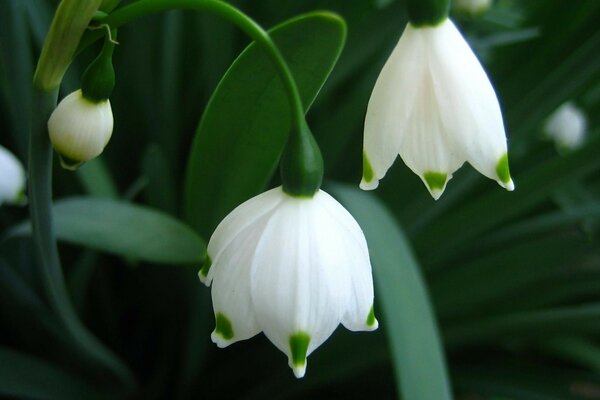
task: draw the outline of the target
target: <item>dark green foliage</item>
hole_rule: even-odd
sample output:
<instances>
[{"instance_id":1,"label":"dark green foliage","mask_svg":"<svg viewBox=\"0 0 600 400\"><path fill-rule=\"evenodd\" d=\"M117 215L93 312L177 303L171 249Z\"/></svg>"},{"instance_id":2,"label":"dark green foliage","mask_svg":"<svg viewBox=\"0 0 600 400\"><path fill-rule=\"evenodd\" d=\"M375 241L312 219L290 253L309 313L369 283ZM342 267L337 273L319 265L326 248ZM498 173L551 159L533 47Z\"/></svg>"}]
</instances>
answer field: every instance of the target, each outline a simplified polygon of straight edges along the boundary
<instances>
[{"instance_id":1,"label":"dark green foliage","mask_svg":"<svg viewBox=\"0 0 600 400\"><path fill-rule=\"evenodd\" d=\"M509 194L465 165L452 179L440 200L434 203L421 181L398 160L374 194L356 193L362 166L362 129L367 102L378 74L407 22L405 0L310 0L302 1L258 0L232 2L267 28L313 10L332 10L347 21L347 42L336 65L344 33L337 17L318 12L280 27L274 37L298 81L310 126L323 152L326 182L356 217L368 238L377 283L375 313L381 327L375 333L359 334L339 330L309 358L307 376L299 382L287 368L285 357L262 336L219 350L209 340L215 323L208 290L196 278L210 235L223 216L242 201L279 183L276 168L289 128L288 103L267 58L253 46L244 51L250 40L223 20L210 15L178 11L145 18L121 28L113 60L118 83L111 97L115 120L114 136L100 159L73 173L54 168L54 197L61 258L70 295L84 324L135 376L136 386L126 386L72 341L47 300L29 236L10 237L9 232L29 217L25 209L2 206L0 219L0 397L45 399L106 398L164 399L221 398L269 399L402 398L413 400L449 397L448 389L459 399L583 399L596 397L600 386L600 41L600 3L593 0L569 2L555 0L499 1L477 20L456 15L456 23L477 51L498 93L507 128L511 173L517 189ZM0 143L26 160L33 70L57 2L53 0L1 0L0 5ZM543 138L542 125L549 114L566 100L574 100L589 116L588 137L582 149L560 154ZM79 86L81 72L100 51L100 41L82 51L65 76L61 97Z\"/></svg>"}]
</instances>

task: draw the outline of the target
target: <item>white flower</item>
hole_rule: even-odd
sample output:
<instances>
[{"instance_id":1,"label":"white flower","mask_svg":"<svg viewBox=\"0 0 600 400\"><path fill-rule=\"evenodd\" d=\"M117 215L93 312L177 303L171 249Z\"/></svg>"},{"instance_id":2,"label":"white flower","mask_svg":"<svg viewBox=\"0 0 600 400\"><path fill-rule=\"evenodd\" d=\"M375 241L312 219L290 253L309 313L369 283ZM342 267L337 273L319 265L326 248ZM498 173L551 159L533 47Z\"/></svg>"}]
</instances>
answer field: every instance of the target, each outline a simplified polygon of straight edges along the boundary
<instances>
[{"instance_id":1,"label":"white flower","mask_svg":"<svg viewBox=\"0 0 600 400\"><path fill-rule=\"evenodd\" d=\"M26 176L22 164L13 154L4 147L0 146L0 205L5 202L11 204L20 204L25 200L24 191Z\"/></svg>"},{"instance_id":2,"label":"white flower","mask_svg":"<svg viewBox=\"0 0 600 400\"><path fill-rule=\"evenodd\" d=\"M513 190L514 186L508 169L507 146L501 111L493 88L480 63L453 23L448 18L437 26L414 27L409 23L379 76L370 99L365 122L364 145L364 169L361 188L367 190L376 188L398 154L412 171L419 175L434 198L439 198L452 175L466 160L483 175L495 180L508 190Z\"/></svg>"},{"instance_id":3,"label":"white flower","mask_svg":"<svg viewBox=\"0 0 600 400\"><path fill-rule=\"evenodd\" d=\"M553 140L558 147L566 149L575 149L581 145L585 137L587 125L587 119L584 113L573 102L566 102L553 112L544 125L544 129L549 138Z\"/></svg>"},{"instance_id":4,"label":"white flower","mask_svg":"<svg viewBox=\"0 0 600 400\"><path fill-rule=\"evenodd\" d=\"M96 102L83 97L81 90L77 90L64 98L53 112L48 122L48 128L51 142L56 151L60 154L63 167L70 169L74 169L82 163L90 160L101 154L108 142L112 134L114 121L109 99Z\"/></svg>"},{"instance_id":5,"label":"white flower","mask_svg":"<svg viewBox=\"0 0 600 400\"><path fill-rule=\"evenodd\" d=\"M454 10L475 16L476 15L481 14L486 11L490 8L492 4L492 0L454 0L452 3Z\"/></svg>"},{"instance_id":6,"label":"white flower","mask_svg":"<svg viewBox=\"0 0 600 400\"><path fill-rule=\"evenodd\" d=\"M219 225L210 239L208 247L208 261L198 275L208 287L212 281L212 295L216 326L210 338L220 347L250 338L262 331L276 347L286 354L296 377L304 376L307 357L331 335L340 322L349 330L374 330L379 326L373 312L373 285L367 244L359 225L347 211L328 194L320 190L311 198L291 197L279 187L256 196L237 207Z\"/></svg>"}]
</instances>

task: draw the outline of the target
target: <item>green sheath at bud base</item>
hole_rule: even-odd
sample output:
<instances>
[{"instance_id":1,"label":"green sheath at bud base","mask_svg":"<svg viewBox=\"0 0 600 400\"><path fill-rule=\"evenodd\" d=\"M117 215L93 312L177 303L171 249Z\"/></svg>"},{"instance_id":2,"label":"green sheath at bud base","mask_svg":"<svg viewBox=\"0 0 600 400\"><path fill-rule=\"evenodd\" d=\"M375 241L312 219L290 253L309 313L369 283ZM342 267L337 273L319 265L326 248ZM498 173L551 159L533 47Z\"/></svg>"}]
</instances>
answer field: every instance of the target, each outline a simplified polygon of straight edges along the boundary
<instances>
[{"instance_id":1,"label":"green sheath at bud base","mask_svg":"<svg viewBox=\"0 0 600 400\"><path fill-rule=\"evenodd\" d=\"M408 0L407 5L410 24L416 27L427 26L435 26L444 21L449 16L450 0Z\"/></svg>"},{"instance_id":2,"label":"green sheath at bud base","mask_svg":"<svg viewBox=\"0 0 600 400\"><path fill-rule=\"evenodd\" d=\"M301 130L291 132L281 160L280 168L282 181L283 190L288 194L295 197L306 197L311 198L319 189L321 185L323 176L323 159L319 148L307 124L303 120Z\"/></svg>"},{"instance_id":3,"label":"green sheath at bud base","mask_svg":"<svg viewBox=\"0 0 600 400\"><path fill-rule=\"evenodd\" d=\"M107 100L110 96L113 90L115 83L115 74L112 62L112 56L115 44L113 41L117 31L113 31L110 36L106 37L101 53L88 67L85 71L82 77L82 93L85 98L91 101L96 102Z\"/></svg>"}]
</instances>

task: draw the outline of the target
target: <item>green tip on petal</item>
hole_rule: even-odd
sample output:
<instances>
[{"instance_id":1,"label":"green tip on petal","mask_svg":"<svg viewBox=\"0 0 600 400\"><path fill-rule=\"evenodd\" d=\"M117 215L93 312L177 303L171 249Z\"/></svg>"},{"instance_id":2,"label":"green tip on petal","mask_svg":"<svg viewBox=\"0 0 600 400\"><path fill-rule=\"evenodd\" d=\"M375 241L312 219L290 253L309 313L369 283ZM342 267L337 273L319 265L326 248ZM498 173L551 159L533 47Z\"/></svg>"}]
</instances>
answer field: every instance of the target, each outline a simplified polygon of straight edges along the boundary
<instances>
[{"instance_id":1,"label":"green tip on petal","mask_svg":"<svg viewBox=\"0 0 600 400\"><path fill-rule=\"evenodd\" d=\"M306 360L308 348L311 338L309 334L305 332L298 332L292 335L291 334L289 341L291 353L291 366L297 378L300 378L304 376L306 365Z\"/></svg>"},{"instance_id":2,"label":"green tip on petal","mask_svg":"<svg viewBox=\"0 0 600 400\"><path fill-rule=\"evenodd\" d=\"M206 255L205 261L201 269L200 270L199 275L201 278L206 278L210 269L212 265L212 261L209 255Z\"/></svg>"},{"instance_id":3,"label":"green tip on petal","mask_svg":"<svg viewBox=\"0 0 600 400\"><path fill-rule=\"evenodd\" d=\"M363 174L362 179L360 183L360 188L364 190L373 190L377 188L379 181L375 179L375 175L372 167L365 152L363 150Z\"/></svg>"},{"instance_id":4,"label":"green tip on petal","mask_svg":"<svg viewBox=\"0 0 600 400\"><path fill-rule=\"evenodd\" d=\"M505 153L499 160L496 166L496 172L498 177L500 181L506 189L510 191L514 190L514 184L511 178L510 173L507 153Z\"/></svg>"},{"instance_id":5,"label":"green tip on petal","mask_svg":"<svg viewBox=\"0 0 600 400\"><path fill-rule=\"evenodd\" d=\"M428 171L423 174L423 178L431 194L436 201L440 197L444 190L448 179L448 173Z\"/></svg>"},{"instance_id":6,"label":"green tip on petal","mask_svg":"<svg viewBox=\"0 0 600 400\"><path fill-rule=\"evenodd\" d=\"M363 151L363 175L362 177L365 182L370 182L372 181L374 177L374 173L371 165L370 162L367 157L366 152Z\"/></svg>"},{"instance_id":7,"label":"green tip on petal","mask_svg":"<svg viewBox=\"0 0 600 400\"><path fill-rule=\"evenodd\" d=\"M231 322L224 314L219 312L215 315L216 322L215 333L222 337L222 338L226 340L230 340L234 337L234 333Z\"/></svg>"},{"instance_id":8,"label":"green tip on petal","mask_svg":"<svg viewBox=\"0 0 600 400\"><path fill-rule=\"evenodd\" d=\"M372 306L369 313L367 317L366 323L369 328L376 329L378 326L378 322L375 316L374 311L374 306Z\"/></svg>"}]
</instances>

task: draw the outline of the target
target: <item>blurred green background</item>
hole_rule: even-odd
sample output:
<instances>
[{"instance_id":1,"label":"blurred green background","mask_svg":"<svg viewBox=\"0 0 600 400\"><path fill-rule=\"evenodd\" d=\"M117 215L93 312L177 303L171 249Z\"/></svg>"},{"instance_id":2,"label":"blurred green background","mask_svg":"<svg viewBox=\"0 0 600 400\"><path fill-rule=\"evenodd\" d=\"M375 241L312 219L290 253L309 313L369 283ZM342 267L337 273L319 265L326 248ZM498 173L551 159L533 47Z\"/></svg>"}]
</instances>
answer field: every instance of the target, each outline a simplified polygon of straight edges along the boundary
<instances>
[{"instance_id":1,"label":"blurred green background","mask_svg":"<svg viewBox=\"0 0 600 400\"><path fill-rule=\"evenodd\" d=\"M310 357L306 379L296 380L286 366L284 356L261 335L220 351L210 341L213 319L209 290L196 279L199 266L143 261L143 257L121 256L62 242L59 247L69 293L82 322L130 369L133 379L123 379L74 344L47 304L30 237L0 236L0 395L9 398L72 399L114 398L173 399L295 399L378 398L432 399L418 387L450 385L458 399L600 399L600 117L600 2L594 0L562 1L554 0L498 1L482 16L451 14L486 68L497 91L505 119L515 192L507 193L466 165L453 178L441 199L434 203L419 179L398 159L373 196L356 192L361 173L362 127L368 100L376 78L406 24L405 3L399 0L230 1L267 29L309 10L331 10L342 16L348 24L348 38L341 57L307 116L323 152L326 168L326 185L355 215L367 235L374 264L379 330L374 333L352 333L340 329ZM141 19L120 29L114 60L118 83L111 99L115 121L114 136L102 156L74 173L62 170L55 159L54 199L85 195L136 202L184 220L184 178L194 134L204 108L227 68L250 42L239 30L213 15L176 11ZM26 163L34 68L57 2L50 0L4 0L0 1L0 142ZM588 115L588 129L583 147L561 152L543 134L543 122L560 104L571 99ZM81 53L64 78L61 97L78 88L80 74L99 49L97 43ZM422 352L409 341L422 328L436 340L435 326L427 319L431 312L436 316L446 361L435 350ZM27 218L27 208L0 207L0 235ZM421 296L419 270L423 275L431 303ZM425 306L423 321L411 317L410 312ZM419 372L433 364L431 379Z\"/></svg>"}]
</instances>

